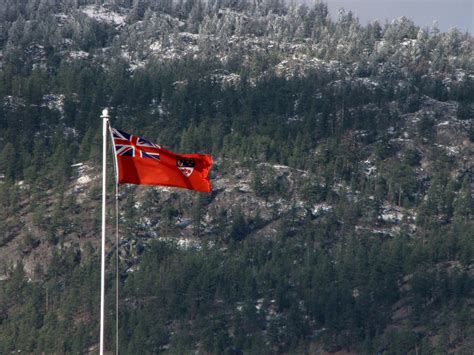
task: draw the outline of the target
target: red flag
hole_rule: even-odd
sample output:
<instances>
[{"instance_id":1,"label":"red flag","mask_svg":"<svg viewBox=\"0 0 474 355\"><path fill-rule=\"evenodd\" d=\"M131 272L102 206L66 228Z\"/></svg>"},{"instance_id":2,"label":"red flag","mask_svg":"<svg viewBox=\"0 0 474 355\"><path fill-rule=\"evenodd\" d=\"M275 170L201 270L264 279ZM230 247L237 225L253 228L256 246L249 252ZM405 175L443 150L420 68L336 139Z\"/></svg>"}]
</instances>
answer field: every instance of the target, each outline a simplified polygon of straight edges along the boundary
<instances>
[{"instance_id":1,"label":"red flag","mask_svg":"<svg viewBox=\"0 0 474 355\"><path fill-rule=\"evenodd\" d=\"M184 188L204 192L211 192L211 186L208 177L208 173L212 166L212 158L210 155L198 154L176 154L165 149L147 140L140 137L131 135L117 129L111 128L115 151L118 174L118 182L121 184L127 183L134 184L170 186Z\"/></svg>"}]
</instances>

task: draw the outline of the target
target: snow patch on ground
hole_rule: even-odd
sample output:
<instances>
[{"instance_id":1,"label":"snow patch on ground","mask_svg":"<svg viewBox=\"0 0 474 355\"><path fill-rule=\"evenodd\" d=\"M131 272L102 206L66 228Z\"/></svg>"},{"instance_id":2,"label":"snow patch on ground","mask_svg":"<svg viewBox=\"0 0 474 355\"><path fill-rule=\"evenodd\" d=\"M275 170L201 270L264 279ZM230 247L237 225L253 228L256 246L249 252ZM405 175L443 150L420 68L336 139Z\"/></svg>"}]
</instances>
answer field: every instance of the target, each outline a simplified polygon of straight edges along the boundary
<instances>
[{"instance_id":1,"label":"snow patch on ground","mask_svg":"<svg viewBox=\"0 0 474 355\"><path fill-rule=\"evenodd\" d=\"M322 213L331 211L333 209L332 206L329 205L324 203L319 203L321 204L315 204L311 209L311 214L316 217L321 215Z\"/></svg>"},{"instance_id":2,"label":"snow patch on ground","mask_svg":"<svg viewBox=\"0 0 474 355\"><path fill-rule=\"evenodd\" d=\"M293 115L295 116L292 116L288 118L287 119L287 123L298 122L302 122L303 120L303 118L297 115Z\"/></svg>"},{"instance_id":3,"label":"snow patch on ground","mask_svg":"<svg viewBox=\"0 0 474 355\"><path fill-rule=\"evenodd\" d=\"M75 190L82 190L84 186L88 184L95 179L94 178L94 177L89 174L89 171L93 169L82 162L71 165L71 167L77 169L77 171L78 177L74 187Z\"/></svg>"},{"instance_id":4,"label":"snow patch on ground","mask_svg":"<svg viewBox=\"0 0 474 355\"><path fill-rule=\"evenodd\" d=\"M391 228L387 229L379 228L373 228L361 226L356 226L355 229L358 232L367 232L375 234L383 235L387 235L391 237L394 237L399 231L399 226L395 226Z\"/></svg>"},{"instance_id":5,"label":"snow patch on ground","mask_svg":"<svg viewBox=\"0 0 474 355\"><path fill-rule=\"evenodd\" d=\"M180 218L182 219L178 219L175 223L176 226L181 228L185 228L192 224L193 222L194 221L190 218Z\"/></svg>"},{"instance_id":6,"label":"snow patch on ground","mask_svg":"<svg viewBox=\"0 0 474 355\"><path fill-rule=\"evenodd\" d=\"M399 211L393 210L390 210L383 212L381 215L382 220L386 222L393 223L397 223L401 221L403 217L403 214Z\"/></svg>"},{"instance_id":7,"label":"snow patch on ground","mask_svg":"<svg viewBox=\"0 0 474 355\"><path fill-rule=\"evenodd\" d=\"M79 177L77 181L79 185L84 185L89 183L93 180L92 179L90 176L86 175Z\"/></svg>"},{"instance_id":8,"label":"snow patch on ground","mask_svg":"<svg viewBox=\"0 0 474 355\"><path fill-rule=\"evenodd\" d=\"M239 85L241 80L240 75L239 75L235 73L230 73L222 72L220 73L215 73L210 75L210 77L211 81L215 82L224 88L231 87L235 87Z\"/></svg>"},{"instance_id":9,"label":"snow patch on ground","mask_svg":"<svg viewBox=\"0 0 474 355\"><path fill-rule=\"evenodd\" d=\"M69 52L69 58L73 60L88 59L89 57L89 53L81 50L75 50L77 51L73 51Z\"/></svg>"},{"instance_id":10,"label":"snow patch on ground","mask_svg":"<svg viewBox=\"0 0 474 355\"><path fill-rule=\"evenodd\" d=\"M247 193L252 192L252 189L248 183L244 182L240 182L236 184L236 190L240 192Z\"/></svg>"},{"instance_id":11,"label":"snow patch on ground","mask_svg":"<svg viewBox=\"0 0 474 355\"><path fill-rule=\"evenodd\" d=\"M377 169L373 162L370 160L368 159L364 161L362 165L363 165L364 173L367 176L372 176L376 173Z\"/></svg>"},{"instance_id":12,"label":"snow patch on ground","mask_svg":"<svg viewBox=\"0 0 474 355\"><path fill-rule=\"evenodd\" d=\"M435 146L439 147L440 148L445 150L448 156L452 156L457 155L460 153L460 148L457 146L448 146L436 143Z\"/></svg>"},{"instance_id":13,"label":"snow patch on ground","mask_svg":"<svg viewBox=\"0 0 474 355\"><path fill-rule=\"evenodd\" d=\"M111 11L107 9L102 6L88 5L83 8L82 11L85 15L98 21L103 22L114 25L122 25L125 23L126 17L125 15L115 12Z\"/></svg>"},{"instance_id":14,"label":"snow patch on ground","mask_svg":"<svg viewBox=\"0 0 474 355\"><path fill-rule=\"evenodd\" d=\"M54 110L59 111L62 115L64 112L64 107L65 95L61 94L47 94L43 96L43 100L42 107L46 107L51 110Z\"/></svg>"},{"instance_id":15,"label":"snow patch on ground","mask_svg":"<svg viewBox=\"0 0 474 355\"><path fill-rule=\"evenodd\" d=\"M2 104L2 106L11 110L15 110L21 107L25 106L25 101L21 98L20 98L13 96L9 95L4 97L1 104Z\"/></svg>"},{"instance_id":16,"label":"snow patch on ground","mask_svg":"<svg viewBox=\"0 0 474 355\"><path fill-rule=\"evenodd\" d=\"M145 61L137 61L139 62L134 62L130 63L129 68L131 72L132 72L138 69L143 68L145 67L146 63Z\"/></svg>"},{"instance_id":17,"label":"snow patch on ground","mask_svg":"<svg viewBox=\"0 0 474 355\"><path fill-rule=\"evenodd\" d=\"M200 249L201 247L200 243L197 240L189 238L179 238L177 242L177 245L182 249L186 249L184 250L191 249Z\"/></svg>"},{"instance_id":18,"label":"snow patch on ground","mask_svg":"<svg viewBox=\"0 0 474 355\"><path fill-rule=\"evenodd\" d=\"M260 165L272 167L274 169L280 172L282 171L287 172L295 171L303 174L304 175L308 173L307 171L290 167L285 165L278 164L274 164L272 165L268 163L261 163L257 165L261 166Z\"/></svg>"},{"instance_id":19,"label":"snow patch on ground","mask_svg":"<svg viewBox=\"0 0 474 355\"><path fill-rule=\"evenodd\" d=\"M71 19L72 18L68 15L64 13L56 13L58 14L54 14L53 16L59 19L64 22L67 20Z\"/></svg>"},{"instance_id":20,"label":"snow patch on ground","mask_svg":"<svg viewBox=\"0 0 474 355\"><path fill-rule=\"evenodd\" d=\"M150 113L152 114L156 114L162 117L169 115L169 112L164 103L159 101L155 99L152 99L150 106Z\"/></svg>"},{"instance_id":21,"label":"snow patch on ground","mask_svg":"<svg viewBox=\"0 0 474 355\"><path fill-rule=\"evenodd\" d=\"M159 237L158 240L166 242L174 243L178 246L177 247L184 250L195 249L199 250L202 247L200 242L197 240L193 238L187 237L174 238L168 237Z\"/></svg>"},{"instance_id":22,"label":"snow patch on ground","mask_svg":"<svg viewBox=\"0 0 474 355\"><path fill-rule=\"evenodd\" d=\"M157 59L162 60L172 60L191 55L196 55L199 51L199 47L198 43L199 35L187 32L181 32L177 34L164 39L155 40L148 46L151 52Z\"/></svg>"},{"instance_id":23,"label":"snow patch on ground","mask_svg":"<svg viewBox=\"0 0 474 355\"><path fill-rule=\"evenodd\" d=\"M285 77L286 79L290 79L296 77L304 77L312 70L324 69L329 70L330 68L327 64L320 59L301 54L297 56L295 55L291 58L283 60L274 67L275 74L280 77Z\"/></svg>"}]
</instances>

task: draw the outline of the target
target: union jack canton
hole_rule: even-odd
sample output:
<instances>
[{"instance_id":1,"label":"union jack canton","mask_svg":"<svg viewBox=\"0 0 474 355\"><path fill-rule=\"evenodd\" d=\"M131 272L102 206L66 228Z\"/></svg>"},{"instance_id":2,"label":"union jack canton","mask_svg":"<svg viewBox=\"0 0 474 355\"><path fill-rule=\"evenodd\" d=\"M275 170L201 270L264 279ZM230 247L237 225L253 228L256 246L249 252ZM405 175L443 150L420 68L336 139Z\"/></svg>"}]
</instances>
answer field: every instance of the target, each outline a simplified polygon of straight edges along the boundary
<instances>
[{"instance_id":1,"label":"union jack canton","mask_svg":"<svg viewBox=\"0 0 474 355\"><path fill-rule=\"evenodd\" d=\"M153 159L159 161L160 157L159 151L161 148L160 146L140 137L131 135L125 132L118 130L112 127L111 130L115 148L115 152L117 156L127 156L136 158L136 157Z\"/></svg>"}]
</instances>

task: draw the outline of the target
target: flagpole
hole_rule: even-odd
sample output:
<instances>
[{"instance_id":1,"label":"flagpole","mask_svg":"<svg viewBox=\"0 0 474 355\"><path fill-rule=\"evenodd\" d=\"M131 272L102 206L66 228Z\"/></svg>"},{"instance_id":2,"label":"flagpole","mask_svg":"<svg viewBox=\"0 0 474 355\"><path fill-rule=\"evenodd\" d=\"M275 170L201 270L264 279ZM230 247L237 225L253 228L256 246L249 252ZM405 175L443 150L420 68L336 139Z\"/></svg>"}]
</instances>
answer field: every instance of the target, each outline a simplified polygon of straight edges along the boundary
<instances>
[{"instance_id":1,"label":"flagpole","mask_svg":"<svg viewBox=\"0 0 474 355\"><path fill-rule=\"evenodd\" d=\"M107 129L108 121L109 117L107 109L103 109L101 117L102 118L103 136L103 157L102 174L103 172L102 181L102 234L101 257L101 294L100 317L100 355L104 355L104 327L105 321L104 317L105 313L105 246L106 224L106 161L107 139Z\"/></svg>"}]
</instances>

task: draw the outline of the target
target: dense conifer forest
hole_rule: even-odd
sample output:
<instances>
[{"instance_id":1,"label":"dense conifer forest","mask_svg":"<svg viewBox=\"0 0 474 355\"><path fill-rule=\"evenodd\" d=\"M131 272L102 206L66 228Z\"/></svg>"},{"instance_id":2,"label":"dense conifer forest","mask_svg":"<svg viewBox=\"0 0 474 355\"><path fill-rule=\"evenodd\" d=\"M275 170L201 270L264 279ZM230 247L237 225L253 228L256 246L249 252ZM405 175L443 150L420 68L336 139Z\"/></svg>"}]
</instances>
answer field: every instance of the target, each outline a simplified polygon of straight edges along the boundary
<instances>
[{"instance_id":1,"label":"dense conifer forest","mask_svg":"<svg viewBox=\"0 0 474 355\"><path fill-rule=\"evenodd\" d=\"M101 123L99 116L103 107L109 107L113 126L145 137L175 152L213 154L215 163L211 176L212 194L196 194L187 191L126 186L120 188L120 353L279 354L357 353L370 354L471 354L474 347L474 56L474 37L454 29L441 33L436 26L421 28L403 16L390 22L361 25L354 14L342 10L332 19L324 3L296 6L279 1L121 0L96 1L8 0L0 3L0 353L95 353L98 347ZM107 348L114 350L115 282L113 237L114 213L110 202L107 288ZM110 201L113 197L113 177L110 173Z\"/></svg>"}]
</instances>

